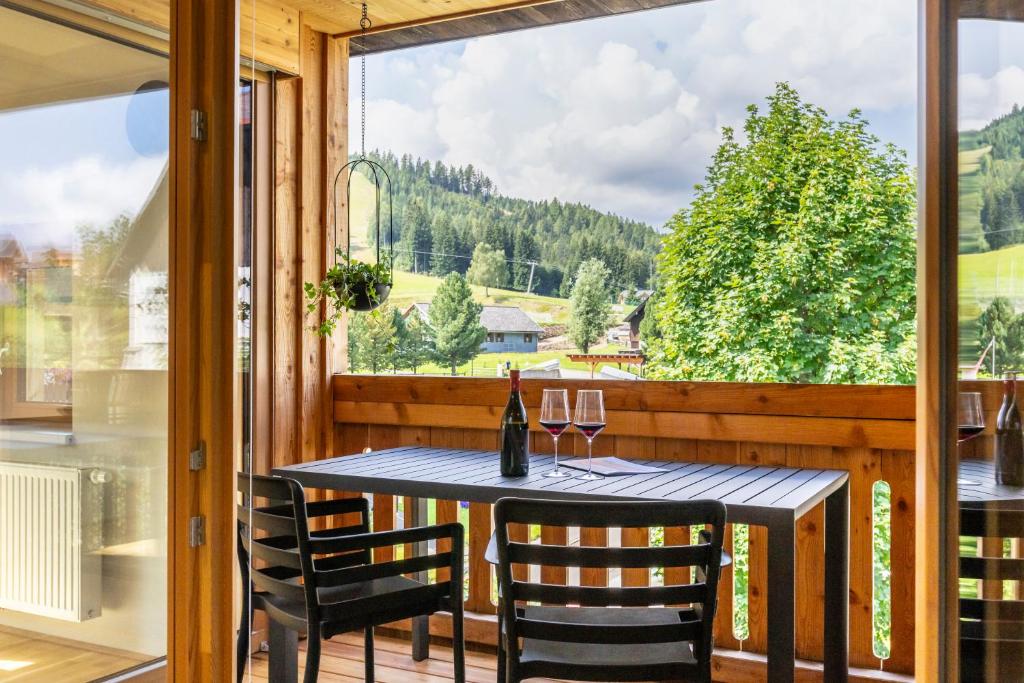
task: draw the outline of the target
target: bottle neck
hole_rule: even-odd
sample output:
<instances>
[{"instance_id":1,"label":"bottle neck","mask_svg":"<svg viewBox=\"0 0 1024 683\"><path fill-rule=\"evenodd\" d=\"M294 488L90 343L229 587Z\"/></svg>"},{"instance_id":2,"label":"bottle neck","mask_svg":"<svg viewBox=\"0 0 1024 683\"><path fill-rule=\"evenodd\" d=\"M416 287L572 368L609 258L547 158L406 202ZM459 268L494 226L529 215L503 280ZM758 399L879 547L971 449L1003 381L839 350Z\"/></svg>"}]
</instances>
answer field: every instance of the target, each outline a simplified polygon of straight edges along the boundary
<instances>
[{"instance_id":1,"label":"bottle neck","mask_svg":"<svg viewBox=\"0 0 1024 683\"><path fill-rule=\"evenodd\" d=\"M1009 398L1015 396L1015 388L1016 380L1007 378L1003 380L1004 397Z\"/></svg>"},{"instance_id":2,"label":"bottle neck","mask_svg":"<svg viewBox=\"0 0 1024 683\"><path fill-rule=\"evenodd\" d=\"M514 393L518 393L520 390L520 374L518 370L511 370L510 373L510 381L511 391Z\"/></svg>"}]
</instances>

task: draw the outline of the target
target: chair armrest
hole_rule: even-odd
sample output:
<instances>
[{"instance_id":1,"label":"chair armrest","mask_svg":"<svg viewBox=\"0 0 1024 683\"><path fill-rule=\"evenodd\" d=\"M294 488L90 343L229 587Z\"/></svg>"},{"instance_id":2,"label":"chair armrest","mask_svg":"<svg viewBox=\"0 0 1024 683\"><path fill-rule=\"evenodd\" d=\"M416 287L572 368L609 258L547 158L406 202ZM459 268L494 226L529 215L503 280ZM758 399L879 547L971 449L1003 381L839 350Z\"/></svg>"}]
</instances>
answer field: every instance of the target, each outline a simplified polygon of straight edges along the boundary
<instances>
[{"instance_id":1,"label":"chair armrest","mask_svg":"<svg viewBox=\"0 0 1024 683\"><path fill-rule=\"evenodd\" d=\"M345 552L444 539L452 539L454 551L456 542L461 549L463 542L464 532L461 524L454 523L436 525L397 530L371 532L339 536L315 537L310 539L312 551L319 554Z\"/></svg>"}]
</instances>

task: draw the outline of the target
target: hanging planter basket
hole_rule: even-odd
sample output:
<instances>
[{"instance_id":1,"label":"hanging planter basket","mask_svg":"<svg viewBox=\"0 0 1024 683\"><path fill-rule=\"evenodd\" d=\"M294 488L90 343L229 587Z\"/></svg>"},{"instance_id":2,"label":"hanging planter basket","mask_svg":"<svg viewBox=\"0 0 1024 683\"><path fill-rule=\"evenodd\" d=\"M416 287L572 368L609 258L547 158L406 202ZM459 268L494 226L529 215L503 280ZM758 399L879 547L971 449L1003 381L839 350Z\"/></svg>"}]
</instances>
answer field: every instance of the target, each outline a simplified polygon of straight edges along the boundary
<instances>
[{"instance_id":1,"label":"hanging planter basket","mask_svg":"<svg viewBox=\"0 0 1024 683\"><path fill-rule=\"evenodd\" d=\"M319 285L305 283L308 313L319 313L320 304L324 303L326 308L324 320L317 329L325 336L333 332L344 311L369 312L381 306L389 296L394 282L393 269L393 220L392 183L389 175L381 164L362 156L343 166L336 175L332 197L334 210L334 232L337 244L337 196L339 179L346 174L346 205L349 217L345 248L335 248L335 263L327 272ZM351 186L353 173L361 167L373 184L375 200L374 210L375 262L370 264L351 257ZM386 235L381 233L382 196L385 192L388 213ZM386 237L386 251L382 251L382 243Z\"/></svg>"}]
</instances>

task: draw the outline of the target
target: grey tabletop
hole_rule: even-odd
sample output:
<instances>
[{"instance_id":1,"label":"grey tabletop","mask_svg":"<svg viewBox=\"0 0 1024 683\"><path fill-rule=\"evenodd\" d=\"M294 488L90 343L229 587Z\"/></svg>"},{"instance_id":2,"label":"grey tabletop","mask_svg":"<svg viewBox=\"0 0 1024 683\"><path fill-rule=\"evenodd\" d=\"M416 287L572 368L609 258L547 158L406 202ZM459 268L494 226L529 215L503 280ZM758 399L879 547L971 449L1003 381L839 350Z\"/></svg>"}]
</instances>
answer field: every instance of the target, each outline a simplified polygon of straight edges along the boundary
<instances>
[{"instance_id":1,"label":"grey tabletop","mask_svg":"<svg viewBox=\"0 0 1024 683\"><path fill-rule=\"evenodd\" d=\"M662 468L662 472L607 477L596 481L545 478L543 474L553 468L553 457L546 455L532 456L529 476L518 478L501 477L497 452L425 447L403 447L298 464L273 470L275 475L291 477L308 487L356 490L363 492L492 503L505 496L568 500L591 499L624 500L669 500L718 499L727 505L731 522L765 525L770 521L800 517L847 481L846 471L833 470L672 461L635 461Z\"/></svg>"},{"instance_id":2,"label":"grey tabletop","mask_svg":"<svg viewBox=\"0 0 1024 683\"><path fill-rule=\"evenodd\" d=\"M958 493L959 503L962 508L977 509L1024 509L1024 487L1007 486L997 483L994 460L985 460L966 459L959 462Z\"/></svg>"}]
</instances>

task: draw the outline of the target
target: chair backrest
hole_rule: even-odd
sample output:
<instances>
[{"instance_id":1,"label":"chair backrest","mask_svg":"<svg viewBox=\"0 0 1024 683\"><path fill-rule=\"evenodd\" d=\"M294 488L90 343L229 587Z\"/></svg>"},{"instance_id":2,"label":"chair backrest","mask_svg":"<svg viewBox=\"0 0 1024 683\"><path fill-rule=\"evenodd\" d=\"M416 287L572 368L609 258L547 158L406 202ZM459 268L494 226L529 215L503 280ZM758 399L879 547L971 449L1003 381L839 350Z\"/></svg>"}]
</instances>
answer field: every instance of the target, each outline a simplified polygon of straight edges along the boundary
<instances>
[{"instance_id":1,"label":"chair backrest","mask_svg":"<svg viewBox=\"0 0 1024 683\"><path fill-rule=\"evenodd\" d=\"M702 662L710 659L715 608L726 517L725 505L717 501L663 502L561 502L508 498L498 501L494 508L499 560L499 575L510 642L520 637L550 641L625 644L692 641L695 655ZM644 547L583 547L526 543L510 541L508 524L537 524L560 527L612 528L709 526L697 544ZM638 587L564 586L535 582L513 578L513 564L589 568L695 568L695 579L688 584ZM517 601L588 607L643 607L690 604L694 618L669 625L616 626L593 623L575 625L524 618L515 608Z\"/></svg>"},{"instance_id":2,"label":"chair backrest","mask_svg":"<svg viewBox=\"0 0 1024 683\"><path fill-rule=\"evenodd\" d=\"M305 603L308 622L313 623L320 620L320 604L318 593L325 576L344 568L370 563L370 549L360 546L339 550L319 548L325 542L310 532L310 519L359 513L358 523L330 529L330 537L367 533L368 529L368 503L363 497L306 503L303 487L292 479L238 473L238 490L243 500L238 506L240 557L248 560L248 574L254 589L279 598Z\"/></svg>"},{"instance_id":3,"label":"chair backrest","mask_svg":"<svg viewBox=\"0 0 1024 683\"><path fill-rule=\"evenodd\" d=\"M959 602L960 612L960 643L962 680L1017 680L1024 677L1024 600L1001 599L1003 581L1011 580L1018 581L1024 580L1024 559L1002 557L1002 540L999 543L1000 552L994 556L960 556L959 561L959 577L999 582L998 598L961 598ZM960 535L979 538L1024 538L1024 510L977 510L961 509Z\"/></svg>"}]
</instances>

